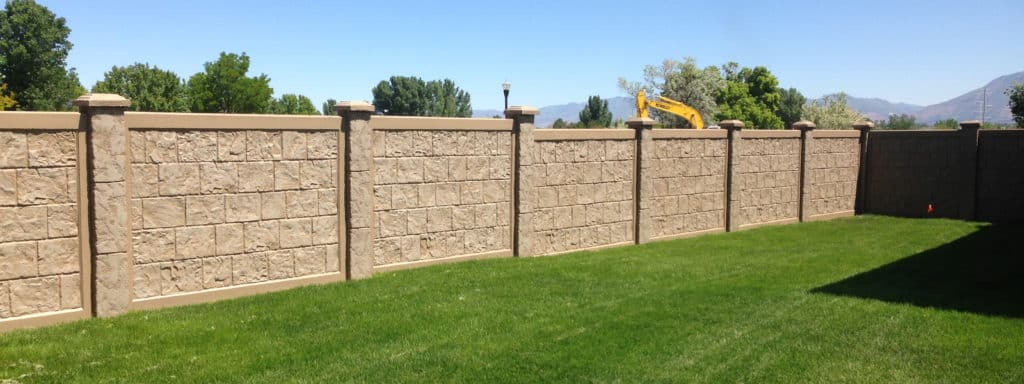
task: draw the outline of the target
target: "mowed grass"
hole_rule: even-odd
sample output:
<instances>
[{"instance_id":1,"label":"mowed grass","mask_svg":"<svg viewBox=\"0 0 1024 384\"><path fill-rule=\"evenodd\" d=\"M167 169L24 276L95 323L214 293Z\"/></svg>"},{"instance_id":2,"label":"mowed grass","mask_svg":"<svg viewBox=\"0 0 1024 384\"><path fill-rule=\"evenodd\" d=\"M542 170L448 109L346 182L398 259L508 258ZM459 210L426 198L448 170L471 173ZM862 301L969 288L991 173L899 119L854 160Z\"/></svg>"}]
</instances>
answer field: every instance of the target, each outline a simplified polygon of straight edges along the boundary
<instances>
[{"instance_id":1,"label":"mowed grass","mask_svg":"<svg viewBox=\"0 0 1024 384\"><path fill-rule=\"evenodd\" d=\"M0 335L0 378L14 382L251 383L308 382L859 382L1021 382L1024 378L1024 267L1020 250L1021 227L939 220L919 220L865 216L834 221L783 226L554 257L488 260L381 274L364 281L311 287L217 303L145 312Z\"/></svg>"}]
</instances>

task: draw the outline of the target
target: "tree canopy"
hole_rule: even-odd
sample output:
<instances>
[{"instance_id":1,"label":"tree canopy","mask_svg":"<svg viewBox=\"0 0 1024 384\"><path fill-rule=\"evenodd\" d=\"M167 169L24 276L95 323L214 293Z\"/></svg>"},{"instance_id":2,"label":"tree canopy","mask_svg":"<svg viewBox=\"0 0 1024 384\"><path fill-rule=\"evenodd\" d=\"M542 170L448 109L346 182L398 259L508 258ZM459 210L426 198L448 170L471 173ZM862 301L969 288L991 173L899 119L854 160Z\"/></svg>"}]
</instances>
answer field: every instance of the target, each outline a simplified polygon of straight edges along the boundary
<instances>
[{"instance_id":1,"label":"tree canopy","mask_svg":"<svg viewBox=\"0 0 1024 384\"><path fill-rule=\"evenodd\" d=\"M886 120L876 122L876 128L879 129L902 130L907 130L915 128L917 125L915 116L907 114L890 114Z\"/></svg>"},{"instance_id":2,"label":"tree canopy","mask_svg":"<svg viewBox=\"0 0 1024 384\"><path fill-rule=\"evenodd\" d=\"M820 99L812 100L805 104L803 110L803 119L814 122L819 129L850 129L854 123L866 120L861 114L847 105L847 96L844 92L835 94L827 95Z\"/></svg>"},{"instance_id":3,"label":"tree canopy","mask_svg":"<svg viewBox=\"0 0 1024 384\"><path fill-rule=\"evenodd\" d=\"M1024 128L1024 84L1016 84L1005 91L1006 95L1009 96L1009 107L1014 119L1014 120L1019 128Z\"/></svg>"},{"instance_id":4,"label":"tree canopy","mask_svg":"<svg viewBox=\"0 0 1024 384\"><path fill-rule=\"evenodd\" d=\"M644 67L643 82L631 82L619 77L619 87L629 94L635 96L640 89L644 90L648 97L655 98L660 95L681 102L698 110L704 120L709 124L715 122L715 117L719 110L716 97L721 90L725 88L726 84L718 67L714 66L699 68L694 58L686 57L682 62L669 59L664 60L660 66L648 65ZM686 127L690 124L681 117L655 110L653 114L663 126Z\"/></svg>"},{"instance_id":5,"label":"tree canopy","mask_svg":"<svg viewBox=\"0 0 1024 384\"><path fill-rule=\"evenodd\" d=\"M336 115L335 104L336 106L337 102L334 98L330 98L323 102L321 107L321 111L324 116L329 116Z\"/></svg>"},{"instance_id":6,"label":"tree canopy","mask_svg":"<svg viewBox=\"0 0 1024 384\"><path fill-rule=\"evenodd\" d=\"M426 82L417 77L409 76L391 76L388 81L381 81L372 90L374 98L373 103L377 109L388 115L421 116L442 116L469 117L473 114L469 94L457 87L451 79L435 80Z\"/></svg>"},{"instance_id":7,"label":"tree canopy","mask_svg":"<svg viewBox=\"0 0 1024 384\"><path fill-rule=\"evenodd\" d=\"M14 98L18 108L28 110L66 110L71 108L71 101L84 92L74 68L66 68L66 59L72 45L68 38L70 30L66 25L65 19L57 16L47 8L30 0L9 0L0 16L0 74L3 78L1 82L7 84L8 90L7 96Z\"/></svg>"},{"instance_id":8,"label":"tree canopy","mask_svg":"<svg viewBox=\"0 0 1024 384\"><path fill-rule=\"evenodd\" d=\"M272 100L267 111L272 114L307 115L317 115L319 113L310 99L304 95L290 94L283 94L280 98Z\"/></svg>"},{"instance_id":9,"label":"tree canopy","mask_svg":"<svg viewBox=\"0 0 1024 384\"><path fill-rule=\"evenodd\" d=\"M554 121L552 128L566 128L568 127L568 123L561 118L559 118Z\"/></svg>"},{"instance_id":10,"label":"tree canopy","mask_svg":"<svg viewBox=\"0 0 1024 384\"><path fill-rule=\"evenodd\" d=\"M777 114L784 124L785 128L791 128L793 124L801 119L803 106L806 102L806 98L795 88L784 89L780 87L779 92L781 98L780 105Z\"/></svg>"},{"instance_id":11,"label":"tree canopy","mask_svg":"<svg viewBox=\"0 0 1024 384\"><path fill-rule=\"evenodd\" d=\"M734 119L743 121L747 126L763 129L782 129L784 124L782 119L777 115L782 99L778 86L778 79L765 67L761 66L738 69L737 63L728 63L725 68L726 87L718 93L716 100L721 110L715 115L718 120Z\"/></svg>"},{"instance_id":12,"label":"tree canopy","mask_svg":"<svg viewBox=\"0 0 1024 384\"><path fill-rule=\"evenodd\" d=\"M587 128L610 127L612 120L612 114L609 109L607 100L601 99L599 95L589 96L587 103L579 114L579 123L576 127Z\"/></svg>"},{"instance_id":13,"label":"tree canopy","mask_svg":"<svg viewBox=\"0 0 1024 384\"><path fill-rule=\"evenodd\" d=\"M194 74L188 81L188 92L192 112L244 113L262 113L267 110L272 99L273 90L269 85L270 78L263 74L252 77L245 76L249 70L250 60L249 56L244 53L240 55L222 52L217 61L205 63L204 67L205 71Z\"/></svg>"},{"instance_id":14,"label":"tree canopy","mask_svg":"<svg viewBox=\"0 0 1024 384\"><path fill-rule=\"evenodd\" d=\"M92 92L109 93L119 94L131 100L130 110L139 111L174 112L189 112L189 104L187 98L185 84L175 73L160 69L156 66L151 67L147 64L136 63L130 66L124 67L115 66L104 74L104 78L96 83L92 88Z\"/></svg>"}]
</instances>

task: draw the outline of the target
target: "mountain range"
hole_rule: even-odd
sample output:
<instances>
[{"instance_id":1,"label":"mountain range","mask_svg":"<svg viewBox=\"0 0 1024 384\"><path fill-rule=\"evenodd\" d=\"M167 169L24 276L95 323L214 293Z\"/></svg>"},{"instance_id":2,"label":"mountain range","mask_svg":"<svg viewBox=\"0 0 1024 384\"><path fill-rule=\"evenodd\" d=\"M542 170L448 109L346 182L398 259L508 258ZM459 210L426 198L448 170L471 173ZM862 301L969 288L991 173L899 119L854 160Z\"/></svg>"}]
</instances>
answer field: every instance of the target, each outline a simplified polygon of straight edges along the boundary
<instances>
[{"instance_id":1,"label":"mountain range","mask_svg":"<svg viewBox=\"0 0 1024 384\"><path fill-rule=\"evenodd\" d=\"M915 116L918 123L930 124L936 121L953 118L958 121L973 120L982 120L982 101L987 106L984 118L985 122L1003 123L1012 123L1012 116L1008 107L1008 97L1004 91L1018 83L1024 83L1024 71L999 77L980 87L946 101L931 105L925 106L904 103L892 102L879 98L848 97L848 105L873 120L884 120L891 114L909 114ZM568 122L578 121L578 115L584 106L583 102L571 103L541 107L535 122L538 127L548 127L560 118ZM630 97L614 97L606 99L614 118L625 120L635 115L634 99ZM490 117L503 114L498 110L473 110L473 117Z\"/></svg>"}]
</instances>

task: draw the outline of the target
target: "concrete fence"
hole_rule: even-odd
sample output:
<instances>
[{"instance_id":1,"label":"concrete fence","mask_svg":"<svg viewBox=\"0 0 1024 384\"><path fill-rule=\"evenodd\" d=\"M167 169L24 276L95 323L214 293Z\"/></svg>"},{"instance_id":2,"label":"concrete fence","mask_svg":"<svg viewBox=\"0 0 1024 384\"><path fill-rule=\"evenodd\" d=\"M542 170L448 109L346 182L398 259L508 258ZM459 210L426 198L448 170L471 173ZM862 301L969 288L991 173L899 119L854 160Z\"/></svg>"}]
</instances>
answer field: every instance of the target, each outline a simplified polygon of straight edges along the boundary
<instances>
[{"instance_id":1,"label":"concrete fence","mask_svg":"<svg viewBox=\"0 0 1024 384\"><path fill-rule=\"evenodd\" d=\"M846 131L815 131L812 123L799 123L793 131L743 130L742 122L724 121L722 130L654 130L652 119L631 119L628 129L534 129L535 108L510 107L506 120L375 116L372 104L341 101L336 107L339 116L234 115L126 112L128 101L118 96L93 94L79 98L80 113L0 112L0 331L143 309L203 302L305 285L369 277L376 272L478 258L536 256L852 215L855 210L913 215L925 200L933 203L942 215L959 216L974 208L964 202L968 193L980 217L1021 218L1024 178L1019 159L1024 137L1020 131L975 133L969 144L970 127L955 132L869 133L869 125Z\"/></svg>"}]
</instances>

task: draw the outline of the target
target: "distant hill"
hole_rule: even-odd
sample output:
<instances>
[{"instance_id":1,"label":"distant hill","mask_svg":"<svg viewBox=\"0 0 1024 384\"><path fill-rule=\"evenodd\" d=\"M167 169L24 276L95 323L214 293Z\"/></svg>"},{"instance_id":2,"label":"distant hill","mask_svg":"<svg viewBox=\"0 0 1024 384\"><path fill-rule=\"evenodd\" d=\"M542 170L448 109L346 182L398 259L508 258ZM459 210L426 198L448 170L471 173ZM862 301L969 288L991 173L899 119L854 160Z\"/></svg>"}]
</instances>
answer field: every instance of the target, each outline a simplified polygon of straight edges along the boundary
<instances>
[{"instance_id":1,"label":"distant hill","mask_svg":"<svg viewBox=\"0 0 1024 384\"><path fill-rule=\"evenodd\" d=\"M925 107L904 103L895 103L879 98L861 98L852 96L848 96L848 106L866 116L872 120L881 120L886 119L891 114L914 114Z\"/></svg>"},{"instance_id":2,"label":"distant hill","mask_svg":"<svg viewBox=\"0 0 1024 384\"><path fill-rule=\"evenodd\" d=\"M536 127L550 127L556 120L560 118L567 122L575 122L579 120L578 116L585 104L583 101L576 103L572 103L548 106L539 108L540 114L535 121ZM621 119L626 120L635 115L635 103L633 98L627 97L614 97L604 99L607 100L614 119ZM500 110L487 109L485 110L473 110L473 117L492 117L495 115L503 115Z\"/></svg>"},{"instance_id":3,"label":"distant hill","mask_svg":"<svg viewBox=\"0 0 1024 384\"><path fill-rule=\"evenodd\" d=\"M940 120L952 118L960 121L981 119L981 108L983 97L983 92L987 93L987 110L985 114L985 121L1000 123L1012 123L1012 116L1008 107L1008 96L1003 92L1017 83L1024 83L1024 71L995 78L983 87L973 90L947 101L925 107L915 113L918 121L928 123Z\"/></svg>"}]
</instances>

